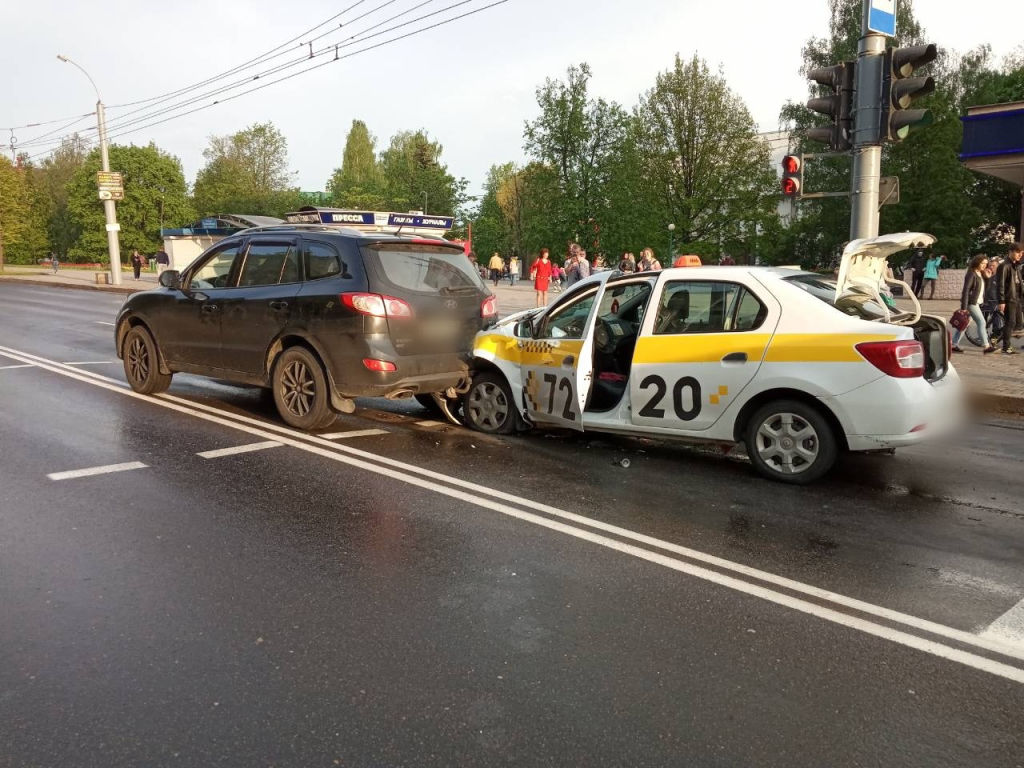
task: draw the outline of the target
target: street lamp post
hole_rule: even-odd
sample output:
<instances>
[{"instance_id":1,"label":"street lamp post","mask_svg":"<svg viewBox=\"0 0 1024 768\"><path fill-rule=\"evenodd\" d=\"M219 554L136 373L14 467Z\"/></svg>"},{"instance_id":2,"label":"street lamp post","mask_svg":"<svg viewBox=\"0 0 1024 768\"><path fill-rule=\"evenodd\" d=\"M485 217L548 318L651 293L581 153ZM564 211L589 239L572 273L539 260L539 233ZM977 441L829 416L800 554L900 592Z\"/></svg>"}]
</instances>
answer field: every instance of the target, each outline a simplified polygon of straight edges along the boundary
<instances>
[{"instance_id":1,"label":"street lamp post","mask_svg":"<svg viewBox=\"0 0 1024 768\"><path fill-rule=\"evenodd\" d=\"M673 249L674 251L674 232L676 227L674 223L668 224L669 238L668 256L667 261L670 266L673 262L674 258Z\"/></svg>"},{"instance_id":2,"label":"street lamp post","mask_svg":"<svg viewBox=\"0 0 1024 768\"><path fill-rule=\"evenodd\" d=\"M108 254L110 263L112 284L118 285L122 284L120 253L119 248L119 226L117 222L115 204L112 199L103 199L103 205L105 214L108 249ZM101 158L101 167L104 172L110 171L104 107L96 84L86 70L69 58L58 54L57 58L62 62L71 64L80 70L87 78L96 92L97 99L96 108Z\"/></svg>"}]
</instances>

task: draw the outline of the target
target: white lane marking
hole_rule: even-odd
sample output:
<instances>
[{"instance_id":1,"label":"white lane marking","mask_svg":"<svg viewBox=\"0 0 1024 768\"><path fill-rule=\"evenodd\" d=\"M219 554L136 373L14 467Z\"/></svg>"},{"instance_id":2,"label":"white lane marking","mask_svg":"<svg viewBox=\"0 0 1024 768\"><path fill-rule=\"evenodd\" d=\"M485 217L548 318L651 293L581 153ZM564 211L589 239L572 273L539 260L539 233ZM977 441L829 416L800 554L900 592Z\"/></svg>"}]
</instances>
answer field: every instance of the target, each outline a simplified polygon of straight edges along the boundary
<instances>
[{"instance_id":1,"label":"white lane marking","mask_svg":"<svg viewBox=\"0 0 1024 768\"><path fill-rule=\"evenodd\" d=\"M37 367L32 364L13 364L15 365L0 366L0 370L8 370L22 368L33 367Z\"/></svg>"},{"instance_id":2,"label":"white lane marking","mask_svg":"<svg viewBox=\"0 0 1024 768\"><path fill-rule=\"evenodd\" d=\"M146 464L139 462L129 462L124 463L73 470L48 474L47 477L52 480L56 481L118 472L146 468Z\"/></svg>"},{"instance_id":3,"label":"white lane marking","mask_svg":"<svg viewBox=\"0 0 1024 768\"><path fill-rule=\"evenodd\" d=\"M115 364L119 361L105 360L107 361L79 361L75 362L71 361L66 361L62 364L71 366L88 365L102 365Z\"/></svg>"},{"instance_id":4,"label":"white lane marking","mask_svg":"<svg viewBox=\"0 0 1024 768\"><path fill-rule=\"evenodd\" d=\"M1023 684L1024 670L864 619L847 615L833 609L597 534L407 474L409 472L436 477L450 484L472 488L474 484L373 454L323 441L316 437L246 418L223 413L213 408L165 394L154 398L134 393L123 383L94 374L66 368L40 357L0 347L0 353L16 359L36 360L43 369L127 396L243 432L264 437L277 437L283 443L331 460L359 468L582 539L753 596L850 628ZM593 527L699 560L824 600L1009 657L1024 659L1024 647L976 635L878 606L666 542L482 486L476 486L494 497L506 499ZM381 465L404 467L405 472L391 472ZM287 434L299 434L305 442L290 438ZM285 434L275 436L269 429ZM366 456L368 462L354 456Z\"/></svg>"},{"instance_id":5,"label":"white lane marking","mask_svg":"<svg viewBox=\"0 0 1024 768\"><path fill-rule=\"evenodd\" d=\"M114 326L115 324L116 323L105 321L94 321L95 323L110 326Z\"/></svg>"},{"instance_id":6,"label":"white lane marking","mask_svg":"<svg viewBox=\"0 0 1024 768\"><path fill-rule=\"evenodd\" d=\"M441 426L445 426L446 424L438 421L428 420L415 422L418 426L428 428L436 427Z\"/></svg>"},{"instance_id":7,"label":"white lane marking","mask_svg":"<svg viewBox=\"0 0 1024 768\"><path fill-rule=\"evenodd\" d=\"M326 440L332 440L354 438L368 436L389 434L389 431L378 429L366 429L364 430L355 430L325 434L318 436Z\"/></svg>"},{"instance_id":8,"label":"white lane marking","mask_svg":"<svg viewBox=\"0 0 1024 768\"><path fill-rule=\"evenodd\" d=\"M206 459L210 459L263 450L276 447L281 447L282 443L275 441L262 442L207 451L197 453L196 455Z\"/></svg>"},{"instance_id":9,"label":"white lane marking","mask_svg":"<svg viewBox=\"0 0 1024 768\"><path fill-rule=\"evenodd\" d=\"M980 636L1024 645L1024 600L1023 599L991 624L982 632Z\"/></svg>"}]
</instances>

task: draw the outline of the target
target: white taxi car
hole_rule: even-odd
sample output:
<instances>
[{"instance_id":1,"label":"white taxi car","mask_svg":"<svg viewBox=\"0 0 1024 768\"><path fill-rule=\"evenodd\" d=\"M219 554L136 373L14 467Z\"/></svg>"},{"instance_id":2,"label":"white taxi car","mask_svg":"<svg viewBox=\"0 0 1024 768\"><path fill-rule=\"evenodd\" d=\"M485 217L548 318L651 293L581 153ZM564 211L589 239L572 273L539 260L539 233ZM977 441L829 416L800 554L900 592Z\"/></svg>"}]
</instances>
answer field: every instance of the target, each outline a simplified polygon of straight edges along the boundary
<instances>
[{"instance_id":1,"label":"white taxi car","mask_svg":"<svg viewBox=\"0 0 1024 768\"><path fill-rule=\"evenodd\" d=\"M791 483L810 483L829 471L841 451L881 450L914 444L950 428L961 411L962 393L958 377L949 360L949 332L944 319L923 315L915 298L913 311L898 311L892 303L885 274L888 255L912 246L935 242L930 234L906 233L850 242L844 252L837 281L797 269L748 267L689 267L637 274L602 273L578 284L549 307L516 314L479 333L475 339L472 383L462 402L463 417L470 427L486 432L506 433L538 423L571 429L745 444L751 463L763 476Z\"/></svg>"}]
</instances>

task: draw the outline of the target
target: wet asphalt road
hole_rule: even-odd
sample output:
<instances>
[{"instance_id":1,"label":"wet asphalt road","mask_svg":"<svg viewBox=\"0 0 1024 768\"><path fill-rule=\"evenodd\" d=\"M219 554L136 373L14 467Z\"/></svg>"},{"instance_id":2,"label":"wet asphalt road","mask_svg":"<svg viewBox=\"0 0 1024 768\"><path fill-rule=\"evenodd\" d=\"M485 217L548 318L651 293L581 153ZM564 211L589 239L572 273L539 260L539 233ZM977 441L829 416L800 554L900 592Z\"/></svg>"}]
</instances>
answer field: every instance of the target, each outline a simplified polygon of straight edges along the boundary
<instances>
[{"instance_id":1,"label":"wet asphalt road","mask_svg":"<svg viewBox=\"0 0 1024 768\"><path fill-rule=\"evenodd\" d=\"M378 434L325 439L284 430L258 393L180 375L165 398L130 397L112 347L112 321L120 296L0 283L0 766L827 765L1014 766L1024 764L1024 643L1007 634L1024 598L1024 425L1007 421L974 426L955 443L850 459L826 482L803 490L760 481L741 458L666 443L546 432L497 439L439 424L417 405L366 401L323 433L380 430ZM53 481L49 473L131 462L146 465L129 471ZM281 445L214 459L198 453L263 442Z\"/></svg>"}]
</instances>

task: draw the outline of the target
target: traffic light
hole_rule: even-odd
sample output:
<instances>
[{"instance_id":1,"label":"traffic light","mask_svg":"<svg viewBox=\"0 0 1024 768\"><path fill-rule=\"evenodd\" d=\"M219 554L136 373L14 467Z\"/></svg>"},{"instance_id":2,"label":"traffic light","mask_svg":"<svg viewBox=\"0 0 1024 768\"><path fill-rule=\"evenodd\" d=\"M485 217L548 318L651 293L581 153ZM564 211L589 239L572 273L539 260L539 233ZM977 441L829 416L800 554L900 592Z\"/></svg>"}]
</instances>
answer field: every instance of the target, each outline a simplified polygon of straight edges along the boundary
<instances>
[{"instance_id":1,"label":"traffic light","mask_svg":"<svg viewBox=\"0 0 1024 768\"><path fill-rule=\"evenodd\" d=\"M916 69L936 59L937 49L934 43L903 48L887 48L885 55L881 96L881 118L880 135L883 140L898 142L906 138L914 128L931 124L932 114L926 109L907 109L913 101L934 91L936 86L932 77L910 77Z\"/></svg>"},{"instance_id":2,"label":"traffic light","mask_svg":"<svg viewBox=\"0 0 1024 768\"><path fill-rule=\"evenodd\" d=\"M852 148L852 104L856 71L856 62L851 61L824 68L812 70L807 77L812 80L831 89L831 95L810 99L807 103L808 108L831 118L833 125L810 128L807 132L807 138L827 144L835 151L845 151Z\"/></svg>"},{"instance_id":3,"label":"traffic light","mask_svg":"<svg viewBox=\"0 0 1024 768\"><path fill-rule=\"evenodd\" d=\"M803 176L803 172L802 168L803 164L801 155L786 155L782 160L783 176L781 182L781 187L783 195L791 198L798 199L801 195Z\"/></svg>"}]
</instances>

